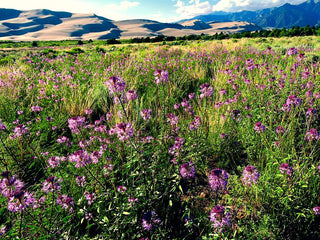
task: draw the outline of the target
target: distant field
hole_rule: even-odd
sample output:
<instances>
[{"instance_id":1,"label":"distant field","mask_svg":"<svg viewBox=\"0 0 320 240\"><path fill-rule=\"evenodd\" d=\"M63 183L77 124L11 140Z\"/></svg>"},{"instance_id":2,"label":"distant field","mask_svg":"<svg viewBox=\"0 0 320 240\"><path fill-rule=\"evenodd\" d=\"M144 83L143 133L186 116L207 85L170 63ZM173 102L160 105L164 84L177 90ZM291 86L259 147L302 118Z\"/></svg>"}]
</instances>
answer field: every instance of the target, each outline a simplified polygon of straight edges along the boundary
<instances>
[{"instance_id":1,"label":"distant field","mask_svg":"<svg viewBox=\"0 0 320 240\"><path fill-rule=\"evenodd\" d=\"M178 41L157 43L108 45L103 41L86 42L82 45L76 41L62 42L12 43L0 43L0 173L0 239L210 239L320 239L320 171L319 152L320 118L319 114L320 92L320 37L309 37L237 39L206 41Z\"/></svg>"}]
</instances>

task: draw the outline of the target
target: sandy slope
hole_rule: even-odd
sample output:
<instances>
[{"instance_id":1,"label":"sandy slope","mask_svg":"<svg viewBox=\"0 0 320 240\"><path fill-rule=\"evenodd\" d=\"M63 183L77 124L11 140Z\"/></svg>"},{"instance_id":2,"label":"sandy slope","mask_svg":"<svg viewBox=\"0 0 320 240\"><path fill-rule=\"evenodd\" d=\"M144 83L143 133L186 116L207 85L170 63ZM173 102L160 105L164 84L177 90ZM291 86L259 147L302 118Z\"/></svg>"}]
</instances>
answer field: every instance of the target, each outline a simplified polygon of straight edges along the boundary
<instances>
[{"instance_id":1,"label":"sandy slope","mask_svg":"<svg viewBox=\"0 0 320 240\"><path fill-rule=\"evenodd\" d=\"M26 11L7 10L9 12L2 21L0 17L0 40L15 40L19 41L48 40L56 40L77 39L81 40L96 39L105 39L114 38L119 39L139 37L151 37L159 35L181 36L193 34L214 34L218 32L234 32L246 30L248 27L252 30L256 27L248 24L250 23L242 22L212 23L205 23L199 20L186 21L178 24L172 23L162 23L155 21L142 19L118 21L113 21L103 17L98 16L94 14L74 14L66 12L58 12L41 9ZM2 13L7 9L0 9Z\"/></svg>"}]
</instances>

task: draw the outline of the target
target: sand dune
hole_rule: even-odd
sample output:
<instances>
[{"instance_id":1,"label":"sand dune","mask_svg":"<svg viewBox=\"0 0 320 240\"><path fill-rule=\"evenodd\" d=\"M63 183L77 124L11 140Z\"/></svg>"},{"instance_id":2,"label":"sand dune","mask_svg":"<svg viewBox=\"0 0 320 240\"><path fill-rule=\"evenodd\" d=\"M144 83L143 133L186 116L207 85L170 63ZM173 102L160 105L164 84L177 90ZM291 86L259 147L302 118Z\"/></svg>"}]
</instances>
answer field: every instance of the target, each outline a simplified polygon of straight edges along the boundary
<instances>
[{"instance_id":1,"label":"sand dune","mask_svg":"<svg viewBox=\"0 0 320 240\"><path fill-rule=\"evenodd\" d=\"M181 36L193 34L214 34L218 32L234 32L247 30L251 31L261 29L254 25L244 22L210 23L205 23L199 20L194 20L177 23L163 23L146 19L142 19L115 21L93 14L81 14L65 12L57 12L44 9L39 9L27 11L22 11L10 9L0 9L0 40L13 40L22 41L45 40L63 40L74 39L78 40L99 39L108 39L112 38L121 39L139 37L151 37L159 35Z\"/></svg>"}]
</instances>

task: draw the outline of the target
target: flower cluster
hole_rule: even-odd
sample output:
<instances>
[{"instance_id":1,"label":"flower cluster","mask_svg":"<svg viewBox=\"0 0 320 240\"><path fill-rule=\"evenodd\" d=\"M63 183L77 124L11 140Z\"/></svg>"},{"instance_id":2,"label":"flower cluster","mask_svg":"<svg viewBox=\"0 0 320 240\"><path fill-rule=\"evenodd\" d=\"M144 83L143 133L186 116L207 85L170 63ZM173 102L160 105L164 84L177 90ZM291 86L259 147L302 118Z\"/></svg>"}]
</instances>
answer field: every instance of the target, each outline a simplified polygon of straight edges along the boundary
<instances>
[{"instance_id":1,"label":"flower cluster","mask_svg":"<svg viewBox=\"0 0 320 240\"><path fill-rule=\"evenodd\" d=\"M73 199L69 196L65 195L62 195L58 196L58 197L56 201L58 205L61 205L61 207L67 210L68 208L70 213L71 211L72 213L73 209L74 202Z\"/></svg>"},{"instance_id":2,"label":"flower cluster","mask_svg":"<svg viewBox=\"0 0 320 240\"><path fill-rule=\"evenodd\" d=\"M314 129L311 129L307 132L305 136L308 141L310 142L314 140L318 140L319 138L319 133L316 129L312 128Z\"/></svg>"},{"instance_id":3,"label":"flower cluster","mask_svg":"<svg viewBox=\"0 0 320 240\"><path fill-rule=\"evenodd\" d=\"M169 78L168 76L168 72L167 71L159 70L161 69L157 70L154 72L155 80L154 80L156 84L165 83L167 83Z\"/></svg>"},{"instance_id":4,"label":"flower cluster","mask_svg":"<svg viewBox=\"0 0 320 240\"><path fill-rule=\"evenodd\" d=\"M292 175L292 171L293 171L292 167L290 167L288 163L282 163L280 167L279 168L281 173L283 174L285 173L290 176Z\"/></svg>"},{"instance_id":5,"label":"flower cluster","mask_svg":"<svg viewBox=\"0 0 320 240\"><path fill-rule=\"evenodd\" d=\"M320 207L318 206L317 206L313 208L313 210L315 214L316 215L320 215Z\"/></svg>"},{"instance_id":6,"label":"flower cluster","mask_svg":"<svg viewBox=\"0 0 320 240\"><path fill-rule=\"evenodd\" d=\"M142 227L147 231L151 231L155 226L156 228L159 227L162 223L162 222L160 218L158 216L154 211L149 211L143 215L142 222Z\"/></svg>"},{"instance_id":7,"label":"flower cluster","mask_svg":"<svg viewBox=\"0 0 320 240\"><path fill-rule=\"evenodd\" d=\"M79 117L73 117L69 119L68 118L68 123L69 129L70 129L72 133L77 134L81 133L80 132L79 127L81 127L85 122L85 117L77 116Z\"/></svg>"},{"instance_id":8,"label":"flower cluster","mask_svg":"<svg viewBox=\"0 0 320 240\"><path fill-rule=\"evenodd\" d=\"M213 87L211 86L209 85L211 84L205 83L201 85L200 88L200 93L201 91L200 98L202 99L206 97L208 97L212 96L213 92Z\"/></svg>"},{"instance_id":9,"label":"flower cluster","mask_svg":"<svg viewBox=\"0 0 320 240\"><path fill-rule=\"evenodd\" d=\"M56 179L57 178L53 176L48 178L43 182L43 184L42 191L46 192L48 194L50 192L59 191L61 188L60 184L58 183L62 182L62 178Z\"/></svg>"},{"instance_id":10,"label":"flower cluster","mask_svg":"<svg viewBox=\"0 0 320 240\"><path fill-rule=\"evenodd\" d=\"M125 89L126 83L125 85L125 81L121 78L116 76L111 76L105 83L107 86L109 90L110 95L118 94L122 93Z\"/></svg>"},{"instance_id":11,"label":"flower cluster","mask_svg":"<svg viewBox=\"0 0 320 240\"><path fill-rule=\"evenodd\" d=\"M209 183L212 190L216 192L221 192L226 190L226 188L228 181L228 175L226 171L221 169L215 169L213 170L212 170L209 176Z\"/></svg>"},{"instance_id":12,"label":"flower cluster","mask_svg":"<svg viewBox=\"0 0 320 240\"><path fill-rule=\"evenodd\" d=\"M150 109L143 109L140 113L141 116L145 121L151 119L152 110Z\"/></svg>"},{"instance_id":13,"label":"flower cluster","mask_svg":"<svg viewBox=\"0 0 320 240\"><path fill-rule=\"evenodd\" d=\"M175 139L174 145L170 147L168 152L172 155L177 156L181 155L180 154L180 150L185 141L183 138L177 137Z\"/></svg>"},{"instance_id":14,"label":"flower cluster","mask_svg":"<svg viewBox=\"0 0 320 240\"><path fill-rule=\"evenodd\" d=\"M180 171L180 173L182 177L187 179L194 178L196 173L195 167L193 163L191 162L186 163L182 164Z\"/></svg>"},{"instance_id":15,"label":"flower cluster","mask_svg":"<svg viewBox=\"0 0 320 240\"><path fill-rule=\"evenodd\" d=\"M231 218L232 217L230 212L226 213L225 214L225 209L223 206L219 205L218 205L214 207L210 213L210 220L212 223L214 228L221 232L224 229L231 226Z\"/></svg>"},{"instance_id":16,"label":"flower cluster","mask_svg":"<svg viewBox=\"0 0 320 240\"><path fill-rule=\"evenodd\" d=\"M255 125L254 130L258 133L263 133L265 130L265 124L264 126L261 122L257 122Z\"/></svg>"},{"instance_id":17,"label":"flower cluster","mask_svg":"<svg viewBox=\"0 0 320 240\"><path fill-rule=\"evenodd\" d=\"M246 167L243 172L243 181L245 185L253 186L252 185L252 184L256 184L258 182L260 175L260 174L256 168L254 166L250 165Z\"/></svg>"},{"instance_id":18,"label":"flower cluster","mask_svg":"<svg viewBox=\"0 0 320 240\"><path fill-rule=\"evenodd\" d=\"M133 132L132 124L130 123L120 123L115 125L117 126L112 129L112 134L115 133L116 133L120 141L123 142L127 140L134 135L134 130Z\"/></svg>"}]
</instances>

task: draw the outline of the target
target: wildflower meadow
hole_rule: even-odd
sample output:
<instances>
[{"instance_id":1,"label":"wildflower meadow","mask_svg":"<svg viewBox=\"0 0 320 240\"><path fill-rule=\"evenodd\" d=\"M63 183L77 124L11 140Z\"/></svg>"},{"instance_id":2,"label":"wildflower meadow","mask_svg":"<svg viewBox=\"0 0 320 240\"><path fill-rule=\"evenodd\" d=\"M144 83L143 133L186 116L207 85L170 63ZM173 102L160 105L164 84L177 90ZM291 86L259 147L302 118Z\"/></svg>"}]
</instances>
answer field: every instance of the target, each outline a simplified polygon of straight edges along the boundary
<instances>
[{"instance_id":1,"label":"wildflower meadow","mask_svg":"<svg viewBox=\"0 0 320 240\"><path fill-rule=\"evenodd\" d=\"M0 50L0 58L10 59L0 64L0 239L240 239L320 239L320 140L320 42L318 37L297 37L187 42L183 45L151 44L136 44L116 46L85 46L81 48L33 48L16 51Z\"/></svg>"}]
</instances>

